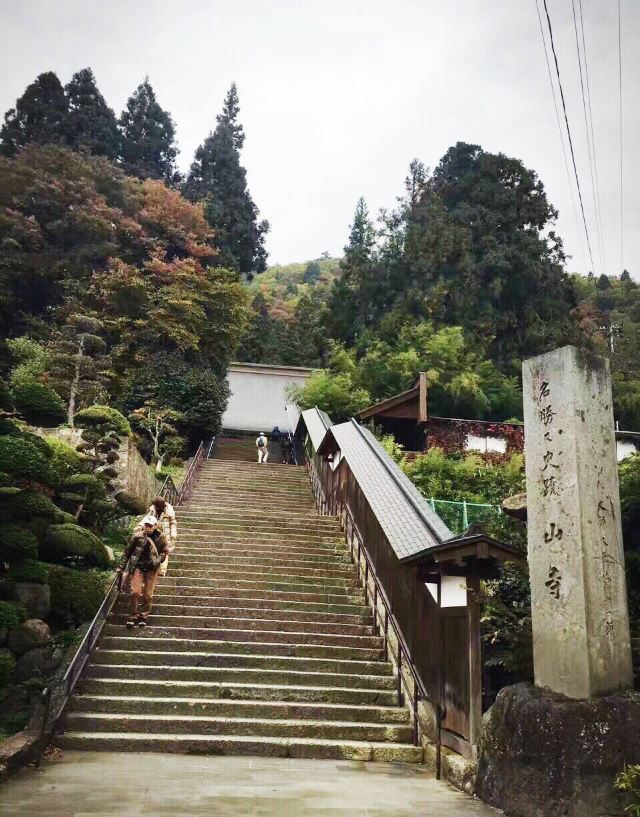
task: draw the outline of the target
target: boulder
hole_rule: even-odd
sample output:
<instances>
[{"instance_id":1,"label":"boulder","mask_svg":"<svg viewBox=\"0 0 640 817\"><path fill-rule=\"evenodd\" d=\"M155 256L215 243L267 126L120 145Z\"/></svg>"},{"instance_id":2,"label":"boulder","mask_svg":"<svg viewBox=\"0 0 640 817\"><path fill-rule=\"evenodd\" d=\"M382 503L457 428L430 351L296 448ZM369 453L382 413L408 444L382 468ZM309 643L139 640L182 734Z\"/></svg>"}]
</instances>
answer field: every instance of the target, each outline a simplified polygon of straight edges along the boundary
<instances>
[{"instance_id":1,"label":"boulder","mask_svg":"<svg viewBox=\"0 0 640 817\"><path fill-rule=\"evenodd\" d=\"M17 659L14 676L17 683L21 683L34 678L39 678L44 679L53 671L54 667L51 651L49 647L44 646L30 649Z\"/></svg>"},{"instance_id":2,"label":"boulder","mask_svg":"<svg viewBox=\"0 0 640 817\"><path fill-rule=\"evenodd\" d=\"M526 493L522 493L506 498L501 504L502 511L506 514L519 520L525 522L527 521L527 497Z\"/></svg>"},{"instance_id":3,"label":"boulder","mask_svg":"<svg viewBox=\"0 0 640 817\"><path fill-rule=\"evenodd\" d=\"M112 565L115 561L115 554L113 548L107 545L104 545L105 550L107 553L110 562Z\"/></svg>"},{"instance_id":4,"label":"boulder","mask_svg":"<svg viewBox=\"0 0 640 817\"><path fill-rule=\"evenodd\" d=\"M34 619L44 619L49 615L51 608L51 590L49 584L41 584L22 582L15 583L15 594L17 601L25 607L29 616Z\"/></svg>"},{"instance_id":5,"label":"boulder","mask_svg":"<svg viewBox=\"0 0 640 817\"><path fill-rule=\"evenodd\" d=\"M518 684L501 690L484 718L475 794L486 802L515 817L545 817L550 814L565 817L623 817L628 800L613 788L615 778L626 762L635 763L640 760L640 692L626 691L588 700L574 700L525 684Z\"/></svg>"},{"instance_id":6,"label":"boulder","mask_svg":"<svg viewBox=\"0 0 640 817\"><path fill-rule=\"evenodd\" d=\"M10 630L8 638L8 647L14 654L19 656L36 647L43 647L49 644L52 638L49 627L43 620L35 619L29 619L22 624Z\"/></svg>"}]
</instances>

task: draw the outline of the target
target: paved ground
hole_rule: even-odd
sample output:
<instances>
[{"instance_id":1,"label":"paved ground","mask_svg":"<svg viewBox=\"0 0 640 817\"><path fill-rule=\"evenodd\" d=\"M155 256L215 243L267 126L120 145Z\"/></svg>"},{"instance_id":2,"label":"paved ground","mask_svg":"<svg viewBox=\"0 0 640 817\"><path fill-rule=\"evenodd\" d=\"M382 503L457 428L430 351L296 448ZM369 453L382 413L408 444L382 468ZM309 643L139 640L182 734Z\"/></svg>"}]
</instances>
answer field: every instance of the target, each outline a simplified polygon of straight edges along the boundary
<instances>
[{"instance_id":1,"label":"paved ground","mask_svg":"<svg viewBox=\"0 0 640 817\"><path fill-rule=\"evenodd\" d=\"M63 756L44 762L40 770L26 770L0 787L0 817L165 817L318 817L498 817L496 811L443 783L436 781L430 773L414 765L233 757L201 757L180 755L77 752L67 751Z\"/></svg>"}]
</instances>

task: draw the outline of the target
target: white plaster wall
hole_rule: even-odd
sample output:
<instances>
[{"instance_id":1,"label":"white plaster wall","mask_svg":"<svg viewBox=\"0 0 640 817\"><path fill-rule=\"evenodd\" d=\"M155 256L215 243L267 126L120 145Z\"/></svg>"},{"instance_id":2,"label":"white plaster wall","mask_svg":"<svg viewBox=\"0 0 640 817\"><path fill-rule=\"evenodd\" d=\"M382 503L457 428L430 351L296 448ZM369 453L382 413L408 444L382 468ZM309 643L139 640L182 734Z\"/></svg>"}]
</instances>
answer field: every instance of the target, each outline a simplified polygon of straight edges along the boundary
<instances>
[{"instance_id":1,"label":"white plaster wall","mask_svg":"<svg viewBox=\"0 0 640 817\"><path fill-rule=\"evenodd\" d=\"M286 408L287 401L286 390L292 384L302 386L311 374L311 370L288 370L284 367L277 367L272 370L242 369L231 366L227 377L231 392L227 408L222 420L222 428L269 433L276 424L282 432L289 430L291 420Z\"/></svg>"}]
</instances>

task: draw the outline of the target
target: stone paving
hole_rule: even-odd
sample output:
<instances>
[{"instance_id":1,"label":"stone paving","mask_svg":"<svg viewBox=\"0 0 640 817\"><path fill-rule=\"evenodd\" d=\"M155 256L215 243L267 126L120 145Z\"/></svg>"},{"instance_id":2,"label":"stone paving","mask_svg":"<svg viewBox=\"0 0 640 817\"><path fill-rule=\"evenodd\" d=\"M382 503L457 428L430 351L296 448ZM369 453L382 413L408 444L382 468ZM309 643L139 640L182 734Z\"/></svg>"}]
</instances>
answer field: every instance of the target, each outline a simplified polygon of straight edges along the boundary
<instances>
[{"instance_id":1,"label":"stone paving","mask_svg":"<svg viewBox=\"0 0 640 817\"><path fill-rule=\"evenodd\" d=\"M498 817L498 812L442 782L436 781L431 773L421 766L401 763L364 763L349 761L302 760L253 757L202 757L182 755L66 751L44 761L40 770L27 769L0 787L0 817L183 817L327 817Z\"/></svg>"}]
</instances>

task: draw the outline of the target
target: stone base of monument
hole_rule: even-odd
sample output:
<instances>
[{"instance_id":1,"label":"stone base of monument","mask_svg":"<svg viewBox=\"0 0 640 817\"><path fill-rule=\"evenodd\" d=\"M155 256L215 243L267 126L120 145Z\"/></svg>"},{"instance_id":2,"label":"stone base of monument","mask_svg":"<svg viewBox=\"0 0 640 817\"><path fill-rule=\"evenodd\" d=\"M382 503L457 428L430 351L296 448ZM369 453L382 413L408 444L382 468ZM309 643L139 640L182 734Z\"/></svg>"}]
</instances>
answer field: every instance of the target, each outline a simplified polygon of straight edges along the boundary
<instances>
[{"instance_id":1,"label":"stone base of monument","mask_svg":"<svg viewBox=\"0 0 640 817\"><path fill-rule=\"evenodd\" d=\"M622 815L629 801L613 789L614 780L625 764L640 763L640 693L631 691L584 701L573 700L524 684L503 688L484 719L476 789L476 794L486 802L499 808L509 817L610 817Z\"/></svg>"}]
</instances>

